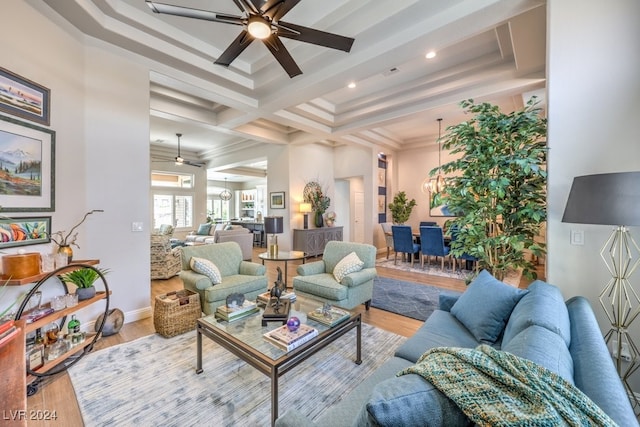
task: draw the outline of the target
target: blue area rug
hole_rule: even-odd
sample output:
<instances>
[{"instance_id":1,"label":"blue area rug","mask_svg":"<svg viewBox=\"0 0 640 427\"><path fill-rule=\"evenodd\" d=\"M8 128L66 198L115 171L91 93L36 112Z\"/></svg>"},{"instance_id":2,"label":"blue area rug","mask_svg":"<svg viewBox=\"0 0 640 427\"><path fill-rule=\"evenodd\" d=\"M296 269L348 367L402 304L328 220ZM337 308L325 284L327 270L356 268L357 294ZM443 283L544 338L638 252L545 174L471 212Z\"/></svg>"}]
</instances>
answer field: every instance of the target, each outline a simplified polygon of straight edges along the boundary
<instances>
[{"instance_id":1,"label":"blue area rug","mask_svg":"<svg viewBox=\"0 0 640 427\"><path fill-rule=\"evenodd\" d=\"M408 282L384 277L376 277L374 280L373 296L371 306L380 309L391 312L422 321L426 320L437 307L438 309L440 289L436 287Z\"/></svg>"}]
</instances>

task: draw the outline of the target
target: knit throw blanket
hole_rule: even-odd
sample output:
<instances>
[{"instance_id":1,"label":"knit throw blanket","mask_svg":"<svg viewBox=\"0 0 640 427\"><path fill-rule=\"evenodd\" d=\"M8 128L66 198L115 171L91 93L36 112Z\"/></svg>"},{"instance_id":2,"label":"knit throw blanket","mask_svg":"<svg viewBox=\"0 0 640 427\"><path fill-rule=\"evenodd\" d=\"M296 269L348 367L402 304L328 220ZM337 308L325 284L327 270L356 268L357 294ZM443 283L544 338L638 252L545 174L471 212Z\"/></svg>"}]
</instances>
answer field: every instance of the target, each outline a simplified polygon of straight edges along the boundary
<instances>
[{"instance_id":1,"label":"knit throw blanket","mask_svg":"<svg viewBox=\"0 0 640 427\"><path fill-rule=\"evenodd\" d=\"M526 359L521 358L507 352L497 350L487 345L481 345L475 349L444 347L434 348L423 354L416 364L399 372L398 376L406 374L418 374L430 382L457 405L471 421L480 426L615 426L617 425L596 405L576 387L555 373Z\"/></svg>"}]
</instances>

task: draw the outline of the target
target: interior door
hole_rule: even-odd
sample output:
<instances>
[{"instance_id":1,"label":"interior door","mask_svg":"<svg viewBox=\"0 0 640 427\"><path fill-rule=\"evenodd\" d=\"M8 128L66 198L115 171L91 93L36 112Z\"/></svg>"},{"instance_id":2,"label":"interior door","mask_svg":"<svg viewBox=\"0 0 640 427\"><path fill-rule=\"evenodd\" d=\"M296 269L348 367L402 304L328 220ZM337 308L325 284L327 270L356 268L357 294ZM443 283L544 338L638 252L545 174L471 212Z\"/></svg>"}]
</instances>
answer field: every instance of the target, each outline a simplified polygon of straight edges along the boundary
<instances>
[{"instance_id":1,"label":"interior door","mask_svg":"<svg viewBox=\"0 0 640 427\"><path fill-rule=\"evenodd\" d=\"M364 192L354 192L354 219L353 242L364 243Z\"/></svg>"}]
</instances>

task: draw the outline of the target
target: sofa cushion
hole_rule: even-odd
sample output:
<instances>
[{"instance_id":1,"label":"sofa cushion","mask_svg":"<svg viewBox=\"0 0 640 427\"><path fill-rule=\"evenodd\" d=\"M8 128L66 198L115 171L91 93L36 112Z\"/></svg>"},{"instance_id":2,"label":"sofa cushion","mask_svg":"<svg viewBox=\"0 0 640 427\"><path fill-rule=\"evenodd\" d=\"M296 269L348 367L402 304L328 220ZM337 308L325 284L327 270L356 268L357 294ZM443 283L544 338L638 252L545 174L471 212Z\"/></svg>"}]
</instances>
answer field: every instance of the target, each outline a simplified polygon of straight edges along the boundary
<instances>
[{"instance_id":1,"label":"sofa cushion","mask_svg":"<svg viewBox=\"0 0 640 427\"><path fill-rule=\"evenodd\" d=\"M453 401L452 401L421 376L412 374L399 377L388 379L377 384L373 389L369 400L366 405L366 410L376 426L413 426L417 427L424 426L460 426L471 425L470 421Z\"/></svg>"},{"instance_id":2,"label":"sofa cushion","mask_svg":"<svg viewBox=\"0 0 640 427\"><path fill-rule=\"evenodd\" d=\"M514 307L526 292L506 284L496 279L487 271L483 270L451 308L451 312L474 336L479 341L489 343L495 343L505 328L506 322Z\"/></svg>"},{"instance_id":3,"label":"sofa cushion","mask_svg":"<svg viewBox=\"0 0 640 427\"><path fill-rule=\"evenodd\" d=\"M209 235L209 233L211 228L211 224L209 223L203 223L205 224L200 224L197 231L196 232L197 235Z\"/></svg>"},{"instance_id":4,"label":"sofa cushion","mask_svg":"<svg viewBox=\"0 0 640 427\"><path fill-rule=\"evenodd\" d=\"M479 343L469 330L456 319L450 312L439 310L435 310L422 326L396 350L395 356L403 358L412 362L415 364L422 354L433 347L464 347L475 348Z\"/></svg>"},{"instance_id":5,"label":"sofa cushion","mask_svg":"<svg viewBox=\"0 0 640 427\"><path fill-rule=\"evenodd\" d=\"M518 303L514 308L504 330L502 345L507 345L510 340L531 325L537 325L545 328L559 335L563 339L566 346L569 346L571 340L569 314L562 295L560 291L557 287L541 281L535 281L527 288L528 292Z\"/></svg>"},{"instance_id":6,"label":"sofa cushion","mask_svg":"<svg viewBox=\"0 0 640 427\"><path fill-rule=\"evenodd\" d=\"M190 261L190 266L192 270L200 274L202 274L208 277L214 285L222 283L222 277L220 272L217 266L212 262L206 259L197 257L192 257Z\"/></svg>"},{"instance_id":7,"label":"sofa cushion","mask_svg":"<svg viewBox=\"0 0 640 427\"><path fill-rule=\"evenodd\" d=\"M333 274L337 282L341 282L344 277L349 274L362 270L364 263L357 255L355 252L352 252L340 260L333 270Z\"/></svg>"},{"instance_id":8,"label":"sofa cushion","mask_svg":"<svg viewBox=\"0 0 640 427\"><path fill-rule=\"evenodd\" d=\"M544 327L536 325L532 325L520 332L505 345L503 345L502 350L527 359L554 372L573 384L573 361L570 352L561 336Z\"/></svg>"}]
</instances>

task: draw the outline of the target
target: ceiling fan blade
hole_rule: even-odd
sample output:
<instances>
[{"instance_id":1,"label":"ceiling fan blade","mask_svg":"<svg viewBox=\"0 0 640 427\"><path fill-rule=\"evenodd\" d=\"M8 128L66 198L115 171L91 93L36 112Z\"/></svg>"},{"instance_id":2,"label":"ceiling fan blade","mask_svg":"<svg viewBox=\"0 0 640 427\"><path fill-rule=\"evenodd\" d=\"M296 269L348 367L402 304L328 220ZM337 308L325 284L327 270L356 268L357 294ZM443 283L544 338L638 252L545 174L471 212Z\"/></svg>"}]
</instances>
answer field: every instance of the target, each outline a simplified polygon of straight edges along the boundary
<instances>
[{"instance_id":1,"label":"ceiling fan blade","mask_svg":"<svg viewBox=\"0 0 640 427\"><path fill-rule=\"evenodd\" d=\"M264 16L268 16L273 21L278 21L287 13L301 1L299 0L267 0L261 8Z\"/></svg>"},{"instance_id":2,"label":"ceiling fan blade","mask_svg":"<svg viewBox=\"0 0 640 427\"><path fill-rule=\"evenodd\" d=\"M321 46L349 52L355 40L351 38L306 27L280 21L277 26L279 36Z\"/></svg>"},{"instance_id":3,"label":"ceiling fan blade","mask_svg":"<svg viewBox=\"0 0 640 427\"><path fill-rule=\"evenodd\" d=\"M245 0L233 0L233 2L237 5L240 10L244 12L248 15L253 14L259 14L259 9L252 3Z\"/></svg>"},{"instance_id":4,"label":"ceiling fan blade","mask_svg":"<svg viewBox=\"0 0 640 427\"><path fill-rule=\"evenodd\" d=\"M184 161L184 164L191 166L198 167L202 167L202 164L192 162L187 160L188 161Z\"/></svg>"},{"instance_id":5,"label":"ceiling fan blade","mask_svg":"<svg viewBox=\"0 0 640 427\"><path fill-rule=\"evenodd\" d=\"M227 48L217 59L214 63L220 65L228 67L251 43L255 39L244 29L239 35Z\"/></svg>"},{"instance_id":6,"label":"ceiling fan blade","mask_svg":"<svg viewBox=\"0 0 640 427\"><path fill-rule=\"evenodd\" d=\"M291 78L292 78L303 73L302 72L288 51L276 35L272 35L268 38L263 40L264 43Z\"/></svg>"},{"instance_id":7,"label":"ceiling fan blade","mask_svg":"<svg viewBox=\"0 0 640 427\"><path fill-rule=\"evenodd\" d=\"M154 2L150 0L146 0L146 2L153 12L161 14L166 14L183 17L203 20L217 22L239 25L243 25L243 21L242 17L218 13L196 9L160 3Z\"/></svg>"}]
</instances>

